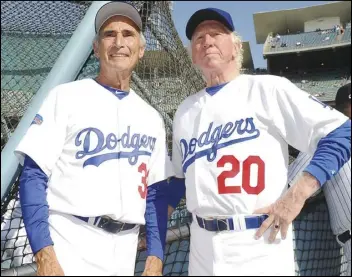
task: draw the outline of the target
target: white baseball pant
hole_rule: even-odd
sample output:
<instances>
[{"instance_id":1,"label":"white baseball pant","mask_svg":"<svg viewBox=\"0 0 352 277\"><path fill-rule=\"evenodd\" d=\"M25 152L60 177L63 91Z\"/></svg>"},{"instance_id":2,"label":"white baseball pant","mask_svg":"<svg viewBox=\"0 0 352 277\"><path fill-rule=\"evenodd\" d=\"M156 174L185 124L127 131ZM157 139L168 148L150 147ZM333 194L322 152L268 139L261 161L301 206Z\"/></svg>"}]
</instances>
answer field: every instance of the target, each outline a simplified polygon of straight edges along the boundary
<instances>
[{"instance_id":1,"label":"white baseball pant","mask_svg":"<svg viewBox=\"0 0 352 277\"><path fill-rule=\"evenodd\" d=\"M211 232L200 228L196 220L193 220L191 227L190 258L189 259L189 276L266 276L270 275L275 276L295 276L294 250L293 246L292 225L290 226L286 240L281 240L279 232L276 241L272 244L268 244L268 239L271 229L267 230L264 235L259 240L255 240L254 236L257 229L252 229L240 231L233 231Z\"/></svg>"},{"instance_id":2,"label":"white baseball pant","mask_svg":"<svg viewBox=\"0 0 352 277\"><path fill-rule=\"evenodd\" d=\"M54 249L60 264L66 276L133 276L134 273L139 231L139 226L127 231L123 231L117 234L111 234L97 227L89 225L85 222L73 216L58 213L50 212L49 221L51 237L54 243Z\"/></svg>"}]
</instances>

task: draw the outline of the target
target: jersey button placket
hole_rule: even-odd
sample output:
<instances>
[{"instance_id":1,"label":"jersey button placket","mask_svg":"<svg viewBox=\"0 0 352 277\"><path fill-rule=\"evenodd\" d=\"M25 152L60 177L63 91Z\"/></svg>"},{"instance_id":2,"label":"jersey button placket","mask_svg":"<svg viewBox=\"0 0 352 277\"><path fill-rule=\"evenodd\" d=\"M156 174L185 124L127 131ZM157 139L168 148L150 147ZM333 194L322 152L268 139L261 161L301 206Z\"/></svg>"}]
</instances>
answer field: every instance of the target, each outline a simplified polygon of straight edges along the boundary
<instances>
[{"instance_id":1,"label":"jersey button placket","mask_svg":"<svg viewBox=\"0 0 352 277\"><path fill-rule=\"evenodd\" d=\"M116 178L118 181L116 185L120 186L119 187L120 195L120 199L116 199L119 204L120 205L118 210L120 211L120 214L123 214L123 197L122 192L123 194L122 185L122 175L123 177L121 170L121 159L118 159L117 168L117 172L116 170L117 176L117 178ZM122 134L121 135L120 117L121 119L119 110L120 109L119 105L120 101L119 99L115 99L117 100L116 108L117 124L116 128L117 130L117 136L120 140ZM116 152L119 153L122 151L121 140L119 142L117 145Z\"/></svg>"}]
</instances>

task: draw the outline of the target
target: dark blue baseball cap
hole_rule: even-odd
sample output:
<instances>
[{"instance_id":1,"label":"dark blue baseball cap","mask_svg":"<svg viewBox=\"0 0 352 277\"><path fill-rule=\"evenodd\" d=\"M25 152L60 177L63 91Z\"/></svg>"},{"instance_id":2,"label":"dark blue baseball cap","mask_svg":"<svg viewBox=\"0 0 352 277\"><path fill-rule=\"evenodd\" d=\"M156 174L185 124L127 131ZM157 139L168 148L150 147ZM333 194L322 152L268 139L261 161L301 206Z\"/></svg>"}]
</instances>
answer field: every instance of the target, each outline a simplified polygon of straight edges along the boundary
<instances>
[{"instance_id":1,"label":"dark blue baseball cap","mask_svg":"<svg viewBox=\"0 0 352 277\"><path fill-rule=\"evenodd\" d=\"M199 24L206 20L213 20L221 22L224 25L231 31L234 31L235 29L232 19L230 14L220 9L214 8L208 8L197 11L193 14L189 20L186 27L186 36L190 41L195 30Z\"/></svg>"}]
</instances>

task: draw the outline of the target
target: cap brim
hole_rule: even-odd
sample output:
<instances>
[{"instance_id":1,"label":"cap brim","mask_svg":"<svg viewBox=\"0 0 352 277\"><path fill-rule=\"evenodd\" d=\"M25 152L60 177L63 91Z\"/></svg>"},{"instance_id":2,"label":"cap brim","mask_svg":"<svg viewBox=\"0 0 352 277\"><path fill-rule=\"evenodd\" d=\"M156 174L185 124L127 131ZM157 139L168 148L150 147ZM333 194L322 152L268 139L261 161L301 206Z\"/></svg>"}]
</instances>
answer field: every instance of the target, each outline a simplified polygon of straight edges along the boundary
<instances>
[{"instance_id":1,"label":"cap brim","mask_svg":"<svg viewBox=\"0 0 352 277\"><path fill-rule=\"evenodd\" d=\"M113 16L119 15L124 16L132 20L141 31L142 29L142 21L139 13L138 10L128 3L114 1L106 4L101 7L98 11L96 15L95 22L95 32L97 33L106 21Z\"/></svg>"},{"instance_id":2,"label":"cap brim","mask_svg":"<svg viewBox=\"0 0 352 277\"><path fill-rule=\"evenodd\" d=\"M221 22L224 25L231 31L234 31L233 28L222 15L217 12L213 10L209 10L205 9L204 10L200 10L193 14L189 20L186 27L186 35L189 40L191 40L192 36L198 25L204 21L209 20L213 20Z\"/></svg>"}]
</instances>

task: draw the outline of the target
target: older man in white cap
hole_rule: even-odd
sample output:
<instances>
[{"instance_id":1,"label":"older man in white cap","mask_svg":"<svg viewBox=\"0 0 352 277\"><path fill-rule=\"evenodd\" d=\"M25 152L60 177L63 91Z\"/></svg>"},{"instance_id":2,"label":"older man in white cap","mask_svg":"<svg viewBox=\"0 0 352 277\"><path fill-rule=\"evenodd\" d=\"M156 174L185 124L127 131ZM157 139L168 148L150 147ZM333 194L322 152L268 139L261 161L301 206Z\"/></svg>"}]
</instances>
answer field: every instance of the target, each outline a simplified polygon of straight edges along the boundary
<instances>
[{"instance_id":1,"label":"older man in white cap","mask_svg":"<svg viewBox=\"0 0 352 277\"><path fill-rule=\"evenodd\" d=\"M82 275L115 275L119 276L134 275L135 262L140 225L146 224L148 258L143 275L161 275L163 255L167 223L167 205L164 180L169 176L169 162L166 149L165 130L162 117L130 88L131 75L139 59L143 57L146 42L142 32L142 22L138 11L132 6L124 2L108 2L97 12L95 23L96 36L94 42L94 52L100 63L100 71L96 79L85 79L56 86L49 94L15 152L24 168L20 179L20 199L25 227L38 267L38 275Z\"/></svg>"}]
</instances>

